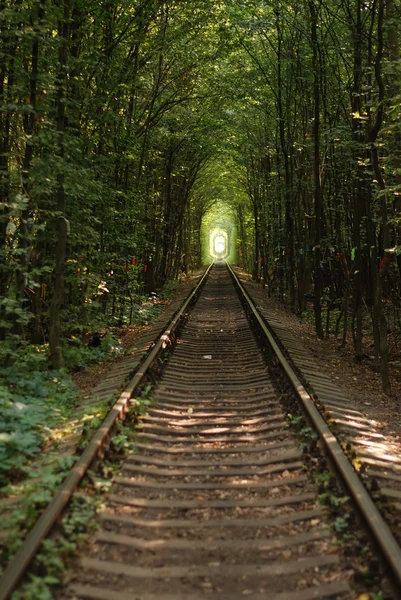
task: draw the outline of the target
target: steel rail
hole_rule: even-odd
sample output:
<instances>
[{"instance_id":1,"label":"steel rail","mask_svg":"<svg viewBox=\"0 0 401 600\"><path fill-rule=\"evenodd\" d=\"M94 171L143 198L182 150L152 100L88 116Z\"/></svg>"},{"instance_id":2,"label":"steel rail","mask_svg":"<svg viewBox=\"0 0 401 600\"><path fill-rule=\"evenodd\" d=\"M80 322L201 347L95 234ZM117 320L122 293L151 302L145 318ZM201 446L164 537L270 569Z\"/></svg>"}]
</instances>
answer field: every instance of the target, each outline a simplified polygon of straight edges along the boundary
<instances>
[{"instance_id":1,"label":"steel rail","mask_svg":"<svg viewBox=\"0 0 401 600\"><path fill-rule=\"evenodd\" d=\"M226 263L236 285L254 316L261 330L265 336L279 361L309 418L313 424L330 457L339 473L349 493L362 515L369 530L384 556L390 568L396 583L401 587L401 548L373 501L355 470L343 451L339 443L292 368L265 323L258 310L231 267Z\"/></svg>"},{"instance_id":2,"label":"steel rail","mask_svg":"<svg viewBox=\"0 0 401 600\"><path fill-rule=\"evenodd\" d=\"M180 322L191 303L202 287L214 263L211 263L196 286L188 296L181 307L173 317L165 331L161 335L148 356L127 385L80 457L54 495L53 499L43 512L24 540L22 545L8 564L0 580L0 600L8 600L23 576L32 561L42 542L49 533L60 516L80 482L94 460L107 442L115 425L124 415L128 409L129 403L134 393L143 380L148 370L158 358L160 354L172 341L172 337Z\"/></svg>"}]
</instances>

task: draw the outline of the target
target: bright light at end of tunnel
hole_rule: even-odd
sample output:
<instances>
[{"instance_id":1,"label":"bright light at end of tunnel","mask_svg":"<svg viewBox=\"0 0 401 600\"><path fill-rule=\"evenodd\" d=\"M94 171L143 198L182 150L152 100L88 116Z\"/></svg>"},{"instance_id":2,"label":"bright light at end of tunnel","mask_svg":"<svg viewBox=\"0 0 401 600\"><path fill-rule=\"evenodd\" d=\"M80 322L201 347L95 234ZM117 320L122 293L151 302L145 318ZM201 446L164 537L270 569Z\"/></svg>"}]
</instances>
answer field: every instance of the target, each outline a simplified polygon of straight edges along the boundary
<instances>
[{"instance_id":1,"label":"bright light at end of tunnel","mask_svg":"<svg viewBox=\"0 0 401 600\"><path fill-rule=\"evenodd\" d=\"M216 229L210 233L210 253L212 257L216 259L220 259L225 258L228 254L228 237L226 232L220 229Z\"/></svg>"},{"instance_id":2,"label":"bright light at end of tunnel","mask_svg":"<svg viewBox=\"0 0 401 600\"><path fill-rule=\"evenodd\" d=\"M222 236L216 236L214 243L215 252L218 254L221 254L225 252L226 245L226 241L224 237Z\"/></svg>"}]
</instances>

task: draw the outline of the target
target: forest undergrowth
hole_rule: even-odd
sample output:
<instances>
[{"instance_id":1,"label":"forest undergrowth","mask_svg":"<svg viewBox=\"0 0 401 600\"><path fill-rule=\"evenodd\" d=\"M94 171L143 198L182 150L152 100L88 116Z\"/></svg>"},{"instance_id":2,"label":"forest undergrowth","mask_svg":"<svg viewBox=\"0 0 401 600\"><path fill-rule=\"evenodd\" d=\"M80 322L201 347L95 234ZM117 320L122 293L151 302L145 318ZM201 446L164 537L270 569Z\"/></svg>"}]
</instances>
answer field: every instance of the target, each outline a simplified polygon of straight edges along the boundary
<instances>
[{"instance_id":1,"label":"forest undergrowth","mask_svg":"<svg viewBox=\"0 0 401 600\"><path fill-rule=\"evenodd\" d=\"M11 352L7 348L7 357L0 369L0 496L7 495L7 484L13 484L30 475L30 464L42 449L50 446L63 436L63 432L68 434L69 422L73 419L80 391L78 374L86 373L91 386L98 377L98 372L103 364L128 352L138 329L151 324L160 313L177 282L169 282L161 294L138 299L134 318L124 314L120 326L116 326L114 317L105 318L100 329L96 331L85 331L80 337L70 334L66 339L64 350L64 367L57 370L51 368L48 345L21 344Z\"/></svg>"}]
</instances>

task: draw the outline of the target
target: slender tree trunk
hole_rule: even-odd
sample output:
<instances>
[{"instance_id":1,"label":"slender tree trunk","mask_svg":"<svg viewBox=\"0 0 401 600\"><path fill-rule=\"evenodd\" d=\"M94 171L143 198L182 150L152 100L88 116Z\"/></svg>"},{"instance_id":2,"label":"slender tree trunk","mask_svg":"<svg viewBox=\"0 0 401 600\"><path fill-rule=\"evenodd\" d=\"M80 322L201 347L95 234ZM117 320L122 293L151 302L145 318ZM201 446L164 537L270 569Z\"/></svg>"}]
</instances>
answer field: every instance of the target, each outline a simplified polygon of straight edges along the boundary
<instances>
[{"instance_id":1,"label":"slender tree trunk","mask_svg":"<svg viewBox=\"0 0 401 600\"><path fill-rule=\"evenodd\" d=\"M257 198L254 197L253 200L254 226L254 257L252 273L252 279L255 281L259 281L259 241L260 237L259 222L259 214Z\"/></svg>"},{"instance_id":2,"label":"slender tree trunk","mask_svg":"<svg viewBox=\"0 0 401 600\"><path fill-rule=\"evenodd\" d=\"M387 29L387 42L389 54L389 59L392 66L389 84L389 99L392 105L399 104L398 98L400 91L401 74L400 55L400 45L398 33L399 9L399 4L392 0L385 0L385 21ZM393 143L390 151L392 156L395 183L398 188L398 193L394 195L395 222L399 224L396 227L396 243L401 247L401 194L399 190L401 190L401 135L399 127L399 121L401 114L399 109L393 116ZM398 284L399 292L401 295L401 253L397 253L396 259L398 268Z\"/></svg>"},{"instance_id":3,"label":"slender tree trunk","mask_svg":"<svg viewBox=\"0 0 401 600\"><path fill-rule=\"evenodd\" d=\"M353 130L355 170L357 174L354 187L353 253L352 258L354 263L352 270L354 274L354 297L353 322L356 327L352 329L355 351L355 360L360 363L362 359L362 343L363 335L362 331L363 319L362 314L363 286L361 228L365 212L365 168L361 165L364 152L365 137L363 123L359 117L362 113L362 63L363 41L362 8L362 0L357 0L357 8L354 39L353 90L352 89Z\"/></svg>"},{"instance_id":4,"label":"slender tree trunk","mask_svg":"<svg viewBox=\"0 0 401 600\"><path fill-rule=\"evenodd\" d=\"M25 304L25 289L27 285L27 276L30 259L31 232L32 228L29 224L34 208L30 196L30 170L34 152L34 147L32 140L36 128L37 118L37 97L38 75L39 51L39 27L44 15L44 0L41 1L37 16L37 25L32 20L31 24L32 28L35 33L32 45L29 100L30 106L30 112L24 116L23 124L26 140L22 171L22 193L25 197L27 201L26 207L22 212L20 221L19 240L19 249L21 250L19 267L16 272L16 283L19 300L22 306Z\"/></svg>"},{"instance_id":5,"label":"slender tree trunk","mask_svg":"<svg viewBox=\"0 0 401 600\"><path fill-rule=\"evenodd\" d=\"M169 275L168 270L168 262L170 246L172 212L172 181L173 161L174 153L173 149L169 149L166 165L165 176L165 202L164 219L162 239L162 253L160 269L160 283L163 284L167 279Z\"/></svg>"},{"instance_id":6,"label":"slender tree trunk","mask_svg":"<svg viewBox=\"0 0 401 600\"><path fill-rule=\"evenodd\" d=\"M315 4L315 0L309 0L309 6L311 21L311 38L313 54L314 72L314 83L313 87L314 105L314 129L313 133L314 137L314 202L315 212L314 265L314 295L315 327L318 338L324 338L321 309L322 285L321 256L322 222L322 206L323 202L320 169L320 93L318 45L317 28L317 13Z\"/></svg>"},{"instance_id":7,"label":"slender tree trunk","mask_svg":"<svg viewBox=\"0 0 401 600\"><path fill-rule=\"evenodd\" d=\"M376 142L379 133L384 119L384 111L385 89L381 71L384 43L383 31L385 10L385 0L378 0L378 40L375 64L375 72L378 89L378 106L375 123L370 131L369 140L371 145L372 161L375 175L382 192L380 201L381 213L381 225L384 249L384 254L377 275L376 271L376 265L374 265L374 297L373 301L374 307L374 326L375 342L378 347L380 358L380 371L383 391L390 395L391 389L388 366L387 320L383 303L383 286L388 273L391 256L388 251L390 244L390 233L388 219L387 198L388 194L380 163L378 148Z\"/></svg>"},{"instance_id":8,"label":"slender tree trunk","mask_svg":"<svg viewBox=\"0 0 401 600\"><path fill-rule=\"evenodd\" d=\"M373 305L373 330L376 362L380 367L383 391L387 394L391 392L388 370L387 322L382 299L384 282L389 269L390 256L385 250L378 272L377 268L377 253L375 237L375 227L371 207L371 187L368 173L367 175L362 166L359 170L360 174L359 185L364 191L364 200L360 199L359 206L365 204L367 227L367 245L369 250L370 266L370 285L368 295ZM372 51L372 34L369 38L369 44L368 51L370 59L373 63L378 91L378 106L374 123L371 125L371 108L367 108L369 117L367 135L370 146L370 157L376 180L382 192L380 199L381 215L381 231L384 249L388 249L390 244L390 234L388 221L387 196L386 186L380 165L379 153L376 141L383 123L384 113L385 90L382 75L382 63L384 43L383 29L385 9L385 0L377 0L377 48L375 60L371 59ZM361 355L362 347L358 336L356 339L357 343L357 357ZM371 33L373 29L373 19L372 21Z\"/></svg>"},{"instance_id":9,"label":"slender tree trunk","mask_svg":"<svg viewBox=\"0 0 401 600\"><path fill-rule=\"evenodd\" d=\"M294 279L295 275L294 260L294 232L292 208L292 180L290 166L289 153L290 149L286 139L284 112L282 82L282 36L280 14L276 11L277 30L278 40L277 58L278 64L277 70L278 74L278 82L277 99L279 118L279 130L281 151L283 156L285 180L284 184L285 188L285 211L286 245L286 256L288 283L291 310L295 313L295 304L296 300Z\"/></svg>"},{"instance_id":10,"label":"slender tree trunk","mask_svg":"<svg viewBox=\"0 0 401 600\"><path fill-rule=\"evenodd\" d=\"M9 156L10 149L11 111L0 110L0 117L0 299L4 299L7 295L11 276L10 269L7 263L7 230L9 222L10 165ZM14 68L15 62L15 50L17 42L15 32L11 33L6 19L0 21L0 103L3 107L13 102L12 96L15 80ZM1 324L6 318L4 307L0 305L0 340L4 340L7 330ZM4 13L9 4L4 0L0 0L0 13ZM19 5L21 0L15 3Z\"/></svg>"},{"instance_id":11,"label":"slender tree trunk","mask_svg":"<svg viewBox=\"0 0 401 600\"><path fill-rule=\"evenodd\" d=\"M57 177L58 185L56 198L58 215L57 222L57 242L55 256L55 265L54 286L50 314L50 325L49 338L51 361L54 368L59 369L63 364L63 358L61 344L61 312L64 300L65 262L69 224L66 218L66 198L64 170L64 165L62 164L61 170ZM63 20L59 25L59 31L61 35L59 54L59 74L57 84L58 89L57 104L57 123L59 156L60 162L64 164L65 158L66 112L65 107L67 79L69 32L70 0L64 0L63 7Z\"/></svg>"}]
</instances>

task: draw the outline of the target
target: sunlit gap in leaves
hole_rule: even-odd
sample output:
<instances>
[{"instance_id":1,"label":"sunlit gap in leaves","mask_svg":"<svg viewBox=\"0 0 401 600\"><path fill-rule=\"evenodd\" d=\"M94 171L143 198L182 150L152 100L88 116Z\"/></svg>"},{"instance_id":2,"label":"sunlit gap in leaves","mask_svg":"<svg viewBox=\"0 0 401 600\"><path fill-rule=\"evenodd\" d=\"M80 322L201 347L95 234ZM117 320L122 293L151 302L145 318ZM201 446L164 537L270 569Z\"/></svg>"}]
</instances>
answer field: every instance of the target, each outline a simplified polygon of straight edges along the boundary
<instances>
[{"instance_id":1,"label":"sunlit gap in leaves","mask_svg":"<svg viewBox=\"0 0 401 600\"><path fill-rule=\"evenodd\" d=\"M202 221L201 235L202 245L202 253L203 263L206 264L213 260L225 259L230 263L235 264L237 257L237 236L236 217L235 210L229 205L222 201L216 201L208 211L204 215Z\"/></svg>"},{"instance_id":2,"label":"sunlit gap in leaves","mask_svg":"<svg viewBox=\"0 0 401 600\"><path fill-rule=\"evenodd\" d=\"M211 256L216 259L224 259L228 254L228 237L226 232L218 228L211 232L210 237L209 251Z\"/></svg>"}]
</instances>

